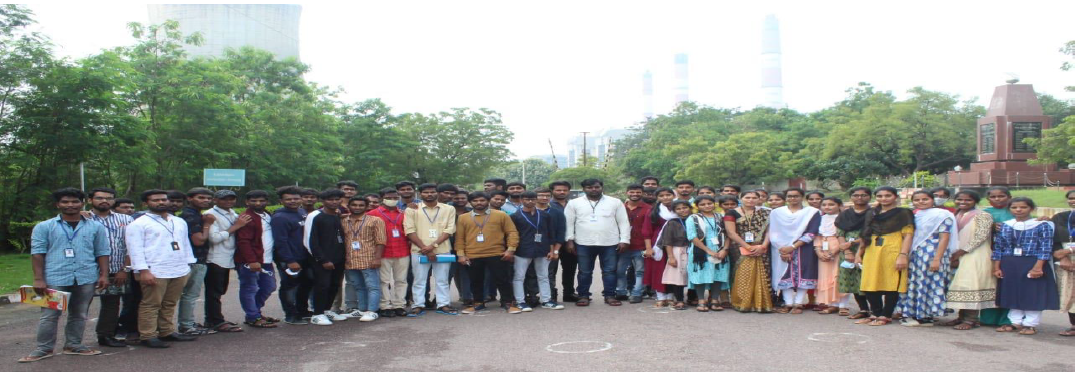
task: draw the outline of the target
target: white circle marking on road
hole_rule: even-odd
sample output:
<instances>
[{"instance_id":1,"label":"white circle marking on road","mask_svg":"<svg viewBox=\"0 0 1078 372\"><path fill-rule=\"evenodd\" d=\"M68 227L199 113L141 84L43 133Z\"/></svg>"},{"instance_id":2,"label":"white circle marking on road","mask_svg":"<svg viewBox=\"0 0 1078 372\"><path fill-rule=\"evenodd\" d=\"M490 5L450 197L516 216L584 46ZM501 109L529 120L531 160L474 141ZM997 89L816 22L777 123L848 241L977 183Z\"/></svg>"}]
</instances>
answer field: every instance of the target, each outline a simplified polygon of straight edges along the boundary
<instances>
[{"instance_id":1,"label":"white circle marking on road","mask_svg":"<svg viewBox=\"0 0 1078 372\"><path fill-rule=\"evenodd\" d=\"M571 341L567 342L563 342L552 344L547 346L545 350L556 353L566 353L570 354L581 353L592 353L610 350L613 346L610 342L592 341ZM597 348L585 350L558 350L558 347L568 345L572 345L574 344L596 344Z\"/></svg>"},{"instance_id":2,"label":"white circle marking on road","mask_svg":"<svg viewBox=\"0 0 1078 372\"><path fill-rule=\"evenodd\" d=\"M852 333L847 333L814 333L808 336L808 340L814 341L831 343L840 342L848 342L850 338L857 339L856 344L864 344L868 342L870 338L864 335Z\"/></svg>"},{"instance_id":3,"label":"white circle marking on road","mask_svg":"<svg viewBox=\"0 0 1078 372\"><path fill-rule=\"evenodd\" d=\"M642 307L637 307L637 311L644 313L667 314L671 311L667 308Z\"/></svg>"}]
</instances>

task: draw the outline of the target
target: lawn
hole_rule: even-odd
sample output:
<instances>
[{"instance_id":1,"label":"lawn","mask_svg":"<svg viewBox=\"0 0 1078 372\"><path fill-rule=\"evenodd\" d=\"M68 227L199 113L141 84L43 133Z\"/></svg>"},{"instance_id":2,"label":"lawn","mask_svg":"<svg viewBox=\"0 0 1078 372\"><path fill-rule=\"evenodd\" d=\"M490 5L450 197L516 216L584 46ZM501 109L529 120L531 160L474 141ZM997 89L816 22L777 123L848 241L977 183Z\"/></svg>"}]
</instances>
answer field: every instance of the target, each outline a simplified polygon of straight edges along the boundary
<instances>
[{"instance_id":1,"label":"lawn","mask_svg":"<svg viewBox=\"0 0 1078 372\"><path fill-rule=\"evenodd\" d=\"M1065 197L1066 191L1061 190L1043 189L1022 189L1012 190L1012 196L1017 197L1026 197L1031 198L1038 207L1061 208L1070 208Z\"/></svg>"},{"instance_id":2,"label":"lawn","mask_svg":"<svg viewBox=\"0 0 1078 372\"><path fill-rule=\"evenodd\" d=\"M33 279L33 275L30 256L29 254L5 254L0 256L0 295L8 294L14 292L22 285L32 285Z\"/></svg>"}]
</instances>

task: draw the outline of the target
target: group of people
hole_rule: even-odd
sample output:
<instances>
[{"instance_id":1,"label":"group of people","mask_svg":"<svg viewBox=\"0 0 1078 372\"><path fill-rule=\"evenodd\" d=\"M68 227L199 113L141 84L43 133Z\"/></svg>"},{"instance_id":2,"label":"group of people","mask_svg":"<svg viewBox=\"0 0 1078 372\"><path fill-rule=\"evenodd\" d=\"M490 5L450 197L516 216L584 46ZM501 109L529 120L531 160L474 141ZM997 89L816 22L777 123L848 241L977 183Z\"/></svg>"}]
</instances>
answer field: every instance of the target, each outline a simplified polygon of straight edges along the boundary
<instances>
[{"instance_id":1,"label":"group of people","mask_svg":"<svg viewBox=\"0 0 1078 372\"><path fill-rule=\"evenodd\" d=\"M244 328L226 318L221 305L234 269L238 280L238 297L248 328L276 328L279 324L328 326L352 318L365 322L391 317L421 317L429 311L445 315L480 313L493 301L510 314L563 309L555 279L560 266L562 301L589 307L595 262L599 260L603 302L612 307L653 297L657 308L801 314L806 310L845 316L859 324L885 325L898 318L906 327L945 324L964 331L988 323L1001 332L1035 333L1042 311L1063 308L1070 314L1072 327L1060 335L1074 335L1074 212L1063 212L1049 219L1032 217L1036 205L1028 198L1012 198L1008 189L994 186L987 191L991 208L979 210L980 194L963 189L952 199L948 189L914 191L911 210L902 206L896 188L850 189L848 205L839 198L793 188L778 193L726 185L719 190L684 180L663 188L654 176L626 188L626 201L605 194L601 179L582 180L583 197L570 198L571 184L562 180L536 190L500 179L485 180L483 191L469 192L450 184L400 182L371 194L359 195L357 183L345 180L324 191L291 186L275 190L280 207L270 213L270 192L255 189L243 195L244 211L236 211L237 193L196 187L187 191L147 190L140 195L145 211L135 212L135 203L109 188L56 190L53 195L59 215L34 227L31 247L35 291L43 294L49 289L69 293L66 310L42 309L35 350L19 362L31 362L53 356L59 315L68 311L64 355L100 355L81 340L92 297L100 297L101 308L96 329L99 346L122 347L132 343L158 349L216 332L242 332ZM262 308L276 290L284 313L283 320L264 314ZM194 305L203 297L205 322L194 321ZM453 307L449 289L455 284L462 308ZM956 320L938 323L950 309L959 312ZM1073 190L1066 195L1073 210Z\"/></svg>"}]
</instances>

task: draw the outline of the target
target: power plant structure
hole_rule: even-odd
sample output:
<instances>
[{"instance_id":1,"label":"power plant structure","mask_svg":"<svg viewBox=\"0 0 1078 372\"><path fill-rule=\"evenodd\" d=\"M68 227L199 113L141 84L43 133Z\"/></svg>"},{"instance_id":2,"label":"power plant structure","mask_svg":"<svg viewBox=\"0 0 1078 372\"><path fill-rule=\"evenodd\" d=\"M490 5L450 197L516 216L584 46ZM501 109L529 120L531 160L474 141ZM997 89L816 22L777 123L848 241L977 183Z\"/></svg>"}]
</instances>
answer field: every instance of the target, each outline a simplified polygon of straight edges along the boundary
<instances>
[{"instance_id":1,"label":"power plant structure","mask_svg":"<svg viewBox=\"0 0 1078 372\"><path fill-rule=\"evenodd\" d=\"M643 119L646 121L654 117L654 95L653 76L650 71L646 71L643 75L643 103L644 107L643 114Z\"/></svg>"},{"instance_id":2,"label":"power plant structure","mask_svg":"<svg viewBox=\"0 0 1078 372\"><path fill-rule=\"evenodd\" d=\"M247 46L268 51L275 55L278 59L299 58L299 24L301 12L301 5L279 4L152 4L148 6L149 21L153 24L161 24L170 19L178 22L180 31L184 36L199 32L203 38L203 45L183 45L189 57L222 57L228 49L238 49Z\"/></svg>"},{"instance_id":3,"label":"power plant structure","mask_svg":"<svg viewBox=\"0 0 1078 372\"><path fill-rule=\"evenodd\" d=\"M765 16L762 37L762 49L761 62L762 82L761 86L763 94L762 106L778 109L785 107L783 99L783 92L781 66L781 53L778 18L773 14Z\"/></svg>"},{"instance_id":4,"label":"power plant structure","mask_svg":"<svg viewBox=\"0 0 1078 372\"><path fill-rule=\"evenodd\" d=\"M675 106L681 103L689 100L688 60L688 55L684 53L675 54Z\"/></svg>"}]
</instances>

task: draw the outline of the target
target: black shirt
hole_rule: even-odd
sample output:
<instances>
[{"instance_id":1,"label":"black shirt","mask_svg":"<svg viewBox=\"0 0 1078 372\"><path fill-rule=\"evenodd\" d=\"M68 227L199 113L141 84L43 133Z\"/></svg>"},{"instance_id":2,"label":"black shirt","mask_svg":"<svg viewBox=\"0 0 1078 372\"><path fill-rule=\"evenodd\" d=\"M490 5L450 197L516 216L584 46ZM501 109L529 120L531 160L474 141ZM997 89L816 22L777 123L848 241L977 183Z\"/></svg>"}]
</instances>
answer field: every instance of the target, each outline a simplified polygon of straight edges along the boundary
<instances>
[{"instance_id":1,"label":"black shirt","mask_svg":"<svg viewBox=\"0 0 1078 372\"><path fill-rule=\"evenodd\" d=\"M189 207L184 207L181 213L180 217L187 222L189 234L201 233L203 230L203 225L202 214L199 210ZM191 241L189 235L190 244L192 247L194 255L198 264L205 264L206 262L209 249L209 238L203 245L196 245L192 239Z\"/></svg>"},{"instance_id":2,"label":"black shirt","mask_svg":"<svg viewBox=\"0 0 1078 372\"><path fill-rule=\"evenodd\" d=\"M344 264L346 254L341 221L340 216L324 213L320 213L312 220L311 233L309 242L310 252L315 263L320 264L331 261L336 267Z\"/></svg>"}]
</instances>

